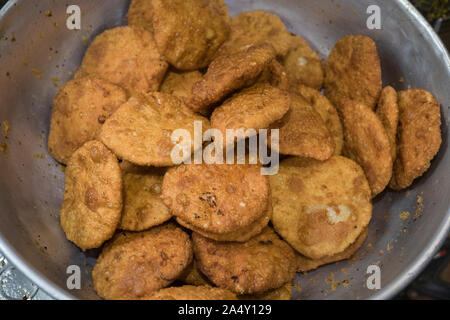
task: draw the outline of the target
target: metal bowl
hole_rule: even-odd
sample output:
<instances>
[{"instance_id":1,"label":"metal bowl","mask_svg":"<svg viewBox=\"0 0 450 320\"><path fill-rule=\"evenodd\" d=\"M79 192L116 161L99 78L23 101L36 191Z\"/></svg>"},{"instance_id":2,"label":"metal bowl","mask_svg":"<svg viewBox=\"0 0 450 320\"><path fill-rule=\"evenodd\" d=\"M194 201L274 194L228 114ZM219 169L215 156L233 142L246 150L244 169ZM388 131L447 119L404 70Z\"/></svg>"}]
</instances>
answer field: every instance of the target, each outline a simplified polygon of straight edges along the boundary
<instances>
[{"instance_id":1,"label":"metal bowl","mask_svg":"<svg viewBox=\"0 0 450 320\"><path fill-rule=\"evenodd\" d=\"M64 175L59 166L48 153L46 146L53 97L61 84L69 80L79 65L88 44L102 31L124 23L129 1L119 0L98 1L80 0L74 2L81 7L82 30L74 31L66 29L66 2L47 0L12 0L0 12L0 122L7 120L10 125L8 139L0 137L0 144L6 151L0 151L0 248L10 261L46 292L57 299L98 298L92 288L90 273L98 251L81 251L67 240L59 224L59 209L63 199ZM447 193L450 188L447 120L450 106L450 59L444 47L432 29L418 12L407 1L357 0L317 0L313 1L279 0L228 0L228 5L233 15L241 11L260 9L277 13L290 30L306 38L324 59L337 40L346 34L364 34L373 38L377 43L382 60L384 84L403 90L409 86L426 89L434 93L442 104L443 126L443 145L430 170L407 191L398 193L388 191L376 198L368 240L353 260L330 265L305 275L297 275L294 297L301 299L375 299L390 298L407 285L427 264L447 235L450 225L449 197ZM366 25L368 5L377 5L381 8L382 30L369 30ZM80 265L82 280L80 290L68 290L66 284L68 275L66 271L69 265ZM381 290L371 290L366 286L369 265L378 265L381 270ZM404 210L411 213L406 220L399 217ZM417 197L422 197L423 204L417 205Z\"/></svg>"}]
</instances>

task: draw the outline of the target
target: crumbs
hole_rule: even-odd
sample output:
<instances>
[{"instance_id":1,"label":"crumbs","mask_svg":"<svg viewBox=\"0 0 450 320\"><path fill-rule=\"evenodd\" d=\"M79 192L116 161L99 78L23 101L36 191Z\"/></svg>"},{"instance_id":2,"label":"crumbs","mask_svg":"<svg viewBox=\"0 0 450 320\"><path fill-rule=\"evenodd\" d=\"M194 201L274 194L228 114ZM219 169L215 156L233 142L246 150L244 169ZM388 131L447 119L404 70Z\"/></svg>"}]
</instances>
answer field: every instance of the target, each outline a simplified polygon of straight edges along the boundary
<instances>
[{"instance_id":1,"label":"crumbs","mask_svg":"<svg viewBox=\"0 0 450 320\"><path fill-rule=\"evenodd\" d=\"M38 79L42 79L42 75L41 71L35 68L33 68L32 71L36 76Z\"/></svg>"},{"instance_id":2,"label":"crumbs","mask_svg":"<svg viewBox=\"0 0 450 320\"><path fill-rule=\"evenodd\" d=\"M407 211L405 211L401 213L400 216L401 219L404 220L408 219L408 218L410 215L411 214Z\"/></svg>"},{"instance_id":3,"label":"crumbs","mask_svg":"<svg viewBox=\"0 0 450 320\"><path fill-rule=\"evenodd\" d=\"M3 134L4 138L8 138L9 130L10 130L10 126L8 121L4 121L2 122L2 126Z\"/></svg>"},{"instance_id":4,"label":"crumbs","mask_svg":"<svg viewBox=\"0 0 450 320\"><path fill-rule=\"evenodd\" d=\"M35 154L34 153L33 158L38 159L45 159L45 154L41 153L43 154Z\"/></svg>"},{"instance_id":5,"label":"crumbs","mask_svg":"<svg viewBox=\"0 0 450 320\"><path fill-rule=\"evenodd\" d=\"M330 289L331 291L335 291L339 286L348 287L350 282L350 280L349 279L341 280L343 281L335 280L334 273L332 272L329 277L325 280L326 282L330 283Z\"/></svg>"},{"instance_id":6,"label":"crumbs","mask_svg":"<svg viewBox=\"0 0 450 320\"><path fill-rule=\"evenodd\" d=\"M9 149L8 144L7 144L3 142L3 143L0 144L0 151L4 153L7 153L8 149Z\"/></svg>"},{"instance_id":7,"label":"crumbs","mask_svg":"<svg viewBox=\"0 0 450 320\"><path fill-rule=\"evenodd\" d=\"M417 198L416 203L416 207L417 205L416 211L414 215L414 221L421 217L421 214L422 216L424 206L423 205L423 199L421 195L418 195ZM422 192L421 194L423 194Z\"/></svg>"}]
</instances>

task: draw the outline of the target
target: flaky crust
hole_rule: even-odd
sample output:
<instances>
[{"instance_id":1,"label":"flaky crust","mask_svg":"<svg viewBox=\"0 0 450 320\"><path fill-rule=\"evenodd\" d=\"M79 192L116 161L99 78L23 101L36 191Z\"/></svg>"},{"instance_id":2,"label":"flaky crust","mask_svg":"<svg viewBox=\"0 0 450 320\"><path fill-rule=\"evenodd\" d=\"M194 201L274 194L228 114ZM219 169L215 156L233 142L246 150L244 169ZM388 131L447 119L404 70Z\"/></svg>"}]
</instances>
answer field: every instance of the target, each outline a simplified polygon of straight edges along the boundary
<instances>
[{"instance_id":1,"label":"flaky crust","mask_svg":"<svg viewBox=\"0 0 450 320\"><path fill-rule=\"evenodd\" d=\"M203 75L198 71L185 72L181 72L169 71L166 76L160 88L160 92L174 95L184 101L187 101L191 94L193 85L198 82L202 80Z\"/></svg>"},{"instance_id":2,"label":"flaky crust","mask_svg":"<svg viewBox=\"0 0 450 320\"><path fill-rule=\"evenodd\" d=\"M281 119L289 110L291 103L291 99L289 94L266 83L262 83L243 90L236 94L219 107L215 109L211 117L211 127L220 130L225 137L226 129L236 129L254 129L257 135L259 129L267 129L272 123Z\"/></svg>"},{"instance_id":3,"label":"flaky crust","mask_svg":"<svg viewBox=\"0 0 450 320\"><path fill-rule=\"evenodd\" d=\"M334 155L341 155L344 142L343 129L338 113L335 108L329 100L323 95L318 91L312 88L302 85L297 86L292 89L300 94L317 112L321 117L329 131L334 140L335 148Z\"/></svg>"},{"instance_id":4,"label":"flaky crust","mask_svg":"<svg viewBox=\"0 0 450 320\"><path fill-rule=\"evenodd\" d=\"M245 228L263 216L268 205L270 192L268 178L260 174L260 167L256 165L218 164L211 165L203 164L201 165L182 165L178 167L169 169L164 178L162 192L164 201L176 217L195 227L206 232L223 234Z\"/></svg>"},{"instance_id":5,"label":"flaky crust","mask_svg":"<svg viewBox=\"0 0 450 320\"><path fill-rule=\"evenodd\" d=\"M73 154L65 171L66 177L64 199L60 216L61 225L68 239L84 250L100 247L104 242L112 237L120 221L122 206L122 178L117 158L99 141L90 141L85 144Z\"/></svg>"},{"instance_id":6,"label":"flaky crust","mask_svg":"<svg viewBox=\"0 0 450 320\"><path fill-rule=\"evenodd\" d=\"M128 25L137 27L141 27L146 29L151 32L153 32L153 15L152 0L132 0L127 15Z\"/></svg>"},{"instance_id":7,"label":"flaky crust","mask_svg":"<svg viewBox=\"0 0 450 320\"><path fill-rule=\"evenodd\" d=\"M190 285L198 286L207 285L211 285L211 283L207 278L206 276L201 273L198 269L197 263L195 259L193 261L180 275L177 280L178 280L185 284Z\"/></svg>"},{"instance_id":8,"label":"flaky crust","mask_svg":"<svg viewBox=\"0 0 450 320\"><path fill-rule=\"evenodd\" d=\"M213 60L202 80L194 85L192 89L192 95L188 102L188 106L194 111L204 114L208 114L212 107L221 101L236 90L249 86L255 83L262 72L272 61L276 55L273 47L269 44L256 45L233 54L221 56Z\"/></svg>"},{"instance_id":9,"label":"flaky crust","mask_svg":"<svg viewBox=\"0 0 450 320\"><path fill-rule=\"evenodd\" d=\"M367 238L368 234L368 226L362 232L355 242L348 247L342 252L332 256L322 257L324 258L314 260L306 257L296 252L297 272L305 272L314 270L324 265L336 262L343 260L350 259L358 250L363 244Z\"/></svg>"},{"instance_id":10,"label":"flaky crust","mask_svg":"<svg viewBox=\"0 0 450 320\"><path fill-rule=\"evenodd\" d=\"M132 231L142 231L161 224L169 220L172 216L169 210L162 200L161 195L162 183L165 171L165 168L142 167L135 166L127 161L121 163L123 179L124 199L123 211L119 228L123 230Z\"/></svg>"},{"instance_id":11,"label":"flaky crust","mask_svg":"<svg viewBox=\"0 0 450 320\"><path fill-rule=\"evenodd\" d=\"M219 48L229 38L231 27L230 28L231 18L225 3L221 0L152 0L153 18L153 25L156 42L161 53L173 66L180 70L193 70L206 67L211 61Z\"/></svg>"},{"instance_id":12,"label":"flaky crust","mask_svg":"<svg viewBox=\"0 0 450 320\"><path fill-rule=\"evenodd\" d=\"M89 76L83 78L72 80L65 84L58 92L53 103L52 116L48 144L49 151L56 160L66 165L72 154L86 142L96 139L103 124L119 106L127 100L126 92L121 88L111 83L93 76Z\"/></svg>"},{"instance_id":13,"label":"flaky crust","mask_svg":"<svg viewBox=\"0 0 450 320\"><path fill-rule=\"evenodd\" d=\"M285 285L279 288L271 290L267 292L259 294L251 295L246 295L238 296L239 300L291 300L292 298L292 293L293 287L291 283L286 283Z\"/></svg>"},{"instance_id":14,"label":"flaky crust","mask_svg":"<svg viewBox=\"0 0 450 320\"><path fill-rule=\"evenodd\" d=\"M334 142L330 133L321 117L307 101L301 96L292 92L290 110L282 119L274 123L269 127L272 129L279 129L279 153L285 155L292 155L306 157L321 160L325 160L329 158L333 155L335 148ZM273 148L270 138L268 142L271 148Z\"/></svg>"},{"instance_id":15,"label":"flaky crust","mask_svg":"<svg viewBox=\"0 0 450 320\"><path fill-rule=\"evenodd\" d=\"M381 121L371 109L364 105L349 100L345 100L342 110L341 117L344 129L345 149L345 155L357 162L363 168L372 191L372 196L374 197L383 191L388 184L392 176L392 168L393 164L392 160L390 143L385 129Z\"/></svg>"},{"instance_id":16,"label":"flaky crust","mask_svg":"<svg viewBox=\"0 0 450 320\"><path fill-rule=\"evenodd\" d=\"M278 175L270 176L271 190L272 190L273 214L272 222L277 233L301 254L312 259L319 259L337 254L343 251L354 242L371 220L372 212L371 196L368 183L361 168L352 160L339 156L335 156L324 162L300 158L292 158L281 163Z\"/></svg>"},{"instance_id":17,"label":"flaky crust","mask_svg":"<svg viewBox=\"0 0 450 320\"><path fill-rule=\"evenodd\" d=\"M259 45L265 43L269 43L274 47L277 56L284 56L288 52L290 44L290 34L283 23L278 16L272 13L264 11L250 11L246 12L243 12L232 19L230 39L219 49L218 55L226 55L237 52L245 48L255 45Z\"/></svg>"},{"instance_id":18,"label":"flaky crust","mask_svg":"<svg viewBox=\"0 0 450 320\"><path fill-rule=\"evenodd\" d=\"M278 288L289 282L293 279L295 272L295 256L293 250L283 241L268 227L259 235L244 243L225 243L207 239L194 232L193 239L195 256L198 260L199 269L214 283L218 286L229 290L238 294L254 294L263 293L270 290Z\"/></svg>"},{"instance_id":19,"label":"flaky crust","mask_svg":"<svg viewBox=\"0 0 450 320\"><path fill-rule=\"evenodd\" d=\"M177 218L177 222L181 225L209 239L224 242L246 242L255 236L261 233L271 220L273 211L271 201L269 201L268 207L265 212L263 216L255 221L249 225L235 230L227 233L220 233L208 232L194 226L186 222L179 218Z\"/></svg>"},{"instance_id":20,"label":"flaky crust","mask_svg":"<svg viewBox=\"0 0 450 320\"><path fill-rule=\"evenodd\" d=\"M283 58L282 63L287 73L290 82L293 86L304 85L313 88L317 90L321 90L324 82L324 72L321 60L316 52L312 50L308 43L302 37L293 34L290 39L290 47L287 55Z\"/></svg>"},{"instance_id":21,"label":"flaky crust","mask_svg":"<svg viewBox=\"0 0 450 320\"><path fill-rule=\"evenodd\" d=\"M152 33L143 28L127 26L122 27L118 27L108 30L97 36L86 52L80 69L76 76L80 76L92 74L109 81L124 88L130 93L153 91L159 90L158 89L169 64L162 60L161 56L157 49Z\"/></svg>"},{"instance_id":22,"label":"flaky crust","mask_svg":"<svg viewBox=\"0 0 450 320\"><path fill-rule=\"evenodd\" d=\"M441 126L440 104L431 93L424 90L414 89L399 92L399 109L400 113L399 118L397 157L394 168L394 176L389 186L395 190L400 190L409 187L415 179L421 176L428 170L431 161L439 151L442 141L440 126Z\"/></svg>"},{"instance_id":23,"label":"flaky crust","mask_svg":"<svg viewBox=\"0 0 450 320\"><path fill-rule=\"evenodd\" d=\"M94 288L98 295L104 299L117 300L141 299L168 285L176 279L192 260L192 246L189 235L173 224L166 224L141 233L133 233L125 232L117 234L105 247L99 257L92 273Z\"/></svg>"},{"instance_id":24,"label":"flaky crust","mask_svg":"<svg viewBox=\"0 0 450 320\"><path fill-rule=\"evenodd\" d=\"M103 125L99 138L120 158L142 166L156 166L161 167L173 165L171 153L175 145L171 139L173 131L179 129L186 129L191 135L192 146L191 150L194 151L194 121L202 121L203 132L210 128L208 119L193 113L181 100L174 96L162 93L155 92L147 94L141 93L131 98L116 111Z\"/></svg>"},{"instance_id":25,"label":"flaky crust","mask_svg":"<svg viewBox=\"0 0 450 320\"><path fill-rule=\"evenodd\" d=\"M392 159L395 164L397 153L397 144L396 142L399 118L398 95L395 89L387 85L382 91L379 102L377 107L376 114L380 119L385 129L390 142Z\"/></svg>"},{"instance_id":26,"label":"flaky crust","mask_svg":"<svg viewBox=\"0 0 450 320\"><path fill-rule=\"evenodd\" d=\"M144 298L144 300L237 300L236 295L229 291L224 289L212 287L208 285L198 286L185 285L180 287L173 287L162 289L155 293Z\"/></svg>"},{"instance_id":27,"label":"flaky crust","mask_svg":"<svg viewBox=\"0 0 450 320\"><path fill-rule=\"evenodd\" d=\"M349 99L367 106L373 110L378 102L382 87L381 66L375 42L371 38L364 36L346 36L337 42L328 59L326 65L325 90L325 94L336 107L340 108L342 103L342 99Z\"/></svg>"}]
</instances>

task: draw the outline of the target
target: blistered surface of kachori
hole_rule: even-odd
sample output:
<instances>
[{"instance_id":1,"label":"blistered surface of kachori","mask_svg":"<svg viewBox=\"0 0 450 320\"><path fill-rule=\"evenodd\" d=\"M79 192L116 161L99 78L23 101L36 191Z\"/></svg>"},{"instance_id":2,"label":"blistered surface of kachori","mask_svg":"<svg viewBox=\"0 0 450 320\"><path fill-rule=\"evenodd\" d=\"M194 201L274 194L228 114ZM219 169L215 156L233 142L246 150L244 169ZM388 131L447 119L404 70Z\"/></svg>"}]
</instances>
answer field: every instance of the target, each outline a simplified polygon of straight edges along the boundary
<instances>
[{"instance_id":1,"label":"blistered surface of kachori","mask_svg":"<svg viewBox=\"0 0 450 320\"><path fill-rule=\"evenodd\" d=\"M192 246L189 235L173 224L167 224L144 232L136 233L125 232L119 233L105 246L97 261L92 273L95 290L100 297L111 300L126 300L141 299L167 286L174 281L189 264L192 259Z\"/></svg>"},{"instance_id":2,"label":"blistered surface of kachori","mask_svg":"<svg viewBox=\"0 0 450 320\"><path fill-rule=\"evenodd\" d=\"M60 221L68 239L82 249L99 248L104 242L112 237L120 221L122 206L122 178L117 158L99 141L90 141L85 144L73 154L65 171L66 176L64 197L60 217Z\"/></svg>"},{"instance_id":3,"label":"blistered surface of kachori","mask_svg":"<svg viewBox=\"0 0 450 320\"><path fill-rule=\"evenodd\" d=\"M280 164L280 170L278 174L270 177L273 207L273 215L272 222L277 233L301 254L312 259L318 259L337 254L345 250L350 244L354 243L371 219L372 213L371 195L369 186L363 171L358 164L349 159L339 156L335 156L324 162L308 159L296 158L288 159Z\"/></svg>"}]
</instances>

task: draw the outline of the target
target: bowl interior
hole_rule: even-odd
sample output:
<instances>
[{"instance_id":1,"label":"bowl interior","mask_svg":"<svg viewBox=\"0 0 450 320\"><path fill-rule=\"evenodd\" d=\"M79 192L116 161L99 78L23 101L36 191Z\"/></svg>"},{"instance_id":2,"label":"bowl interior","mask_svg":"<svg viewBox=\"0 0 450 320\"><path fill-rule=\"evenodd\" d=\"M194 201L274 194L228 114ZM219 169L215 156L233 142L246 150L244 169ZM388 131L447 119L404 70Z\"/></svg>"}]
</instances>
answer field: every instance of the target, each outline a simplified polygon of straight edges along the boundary
<instances>
[{"instance_id":1,"label":"bowl interior","mask_svg":"<svg viewBox=\"0 0 450 320\"><path fill-rule=\"evenodd\" d=\"M97 298L92 286L91 272L98 250L83 252L67 241L59 224L59 210L63 199L64 173L47 151L47 139L53 99L59 86L70 80L80 63L88 44L103 30L126 23L125 17L129 4L127 0L94 1L78 0L82 16L82 30L74 31L66 29L66 3L52 0L26 1L11 1L0 14L0 122L8 121L10 127L8 138L0 137L0 156L0 246L11 262L17 266L42 288L56 298ZM384 85L391 85L399 90L410 87L427 89L432 92L442 104L443 133L443 145L430 170L409 189L400 193L386 191L375 199L373 219L370 226L369 238L354 259L326 266L305 275L297 275L294 297L300 299L346 299L387 298L407 284L431 257L445 236L450 223L449 198L445 192L450 188L447 120L450 106L450 63L444 49L407 1L356 0L334 1L327 0L305 1L283 0L227 0L232 16L241 11L261 9L278 14L291 32L302 35L325 59L338 39L349 34L362 34L370 36L376 41L382 61ZM68 291L66 268L70 265L79 265L82 271L82 290ZM377 5L381 8L382 30L369 30L366 25L368 5ZM381 290L369 290L366 285L369 265L378 265L381 270ZM409 217L403 220L400 216L405 211L411 212Z\"/></svg>"}]
</instances>

